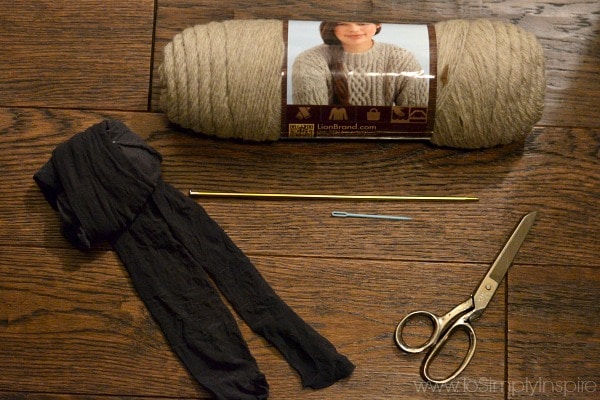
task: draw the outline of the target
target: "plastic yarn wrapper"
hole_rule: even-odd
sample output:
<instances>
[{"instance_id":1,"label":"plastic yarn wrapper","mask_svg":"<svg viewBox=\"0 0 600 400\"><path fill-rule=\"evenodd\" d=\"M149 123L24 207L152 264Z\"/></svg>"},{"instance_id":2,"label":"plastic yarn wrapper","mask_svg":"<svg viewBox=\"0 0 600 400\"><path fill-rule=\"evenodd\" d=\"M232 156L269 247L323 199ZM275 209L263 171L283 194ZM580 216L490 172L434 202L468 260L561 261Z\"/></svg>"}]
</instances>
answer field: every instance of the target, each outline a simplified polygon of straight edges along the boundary
<instances>
[{"instance_id":1,"label":"plastic yarn wrapper","mask_svg":"<svg viewBox=\"0 0 600 400\"><path fill-rule=\"evenodd\" d=\"M164 48L162 64L159 68L161 93L160 106L170 121L182 127L207 135L253 141L276 141L281 136L282 90L282 66L286 55L282 22L275 20L230 20L193 26L176 35ZM488 19L443 21L435 24L437 47L437 95L434 126L431 142L439 146L474 149L506 144L522 139L531 131L542 115L546 82L545 77L543 49L534 35L513 24Z\"/></svg>"}]
</instances>

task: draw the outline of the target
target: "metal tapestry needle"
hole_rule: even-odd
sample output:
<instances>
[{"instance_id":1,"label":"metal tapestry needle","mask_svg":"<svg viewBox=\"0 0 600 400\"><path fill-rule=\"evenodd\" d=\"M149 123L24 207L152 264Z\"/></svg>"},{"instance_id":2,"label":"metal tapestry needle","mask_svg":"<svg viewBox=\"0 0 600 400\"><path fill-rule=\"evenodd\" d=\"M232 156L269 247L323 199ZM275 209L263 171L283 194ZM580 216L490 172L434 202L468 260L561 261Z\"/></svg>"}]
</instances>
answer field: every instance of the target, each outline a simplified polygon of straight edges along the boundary
<instances>
[{"instance_id":1,"label":"metal tapestry needle","mask_svg":"<svg viewBox=\"0 0 600 400\"><path fill-rule=\"evenodd\" d=\"M398 220L407 221L412 219L410 217L400 216L383 215L375 214L369 214L351 213L340 211L334 211L330 214L334 217L340 217L344 218L348 217L365 218L381 219L392 220Z\"/></svg>"},{"instance_id":2,"label":"metal tapestry needle","mask_svg":"<svg viewBox=\"0 0 600 400\"><path fill-rule=\"evenodd\" d=\"M333 200L357 200L380 201L478 201L478 197L431 196L397 196L375 195L345 195L323 194L301 194L279 193L249 193L227 192L206 192L189 189L189 197L210 197L233 198L251 198L274 199L310 199Z\"/></svg>"}]
</instances>

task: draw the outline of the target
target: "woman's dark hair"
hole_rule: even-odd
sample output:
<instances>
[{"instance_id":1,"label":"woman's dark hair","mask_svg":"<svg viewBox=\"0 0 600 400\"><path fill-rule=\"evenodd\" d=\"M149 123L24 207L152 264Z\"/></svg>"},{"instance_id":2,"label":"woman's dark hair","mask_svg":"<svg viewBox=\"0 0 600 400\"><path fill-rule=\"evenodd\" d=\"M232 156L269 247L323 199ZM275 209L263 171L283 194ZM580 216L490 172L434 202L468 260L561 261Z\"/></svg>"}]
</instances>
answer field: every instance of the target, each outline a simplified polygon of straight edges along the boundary
<instances>
[{"instance_id":1,"label":"woman's dark hair","mask_svg":"<svg viewBox=\"0 0 600 400\"><path fill-rule=\"evenodd\" d=\"M332 75L333 96L332 103L334 105L350 105L350 95L349 91L348 78L344 70L343 59L344 52L342 44L336 36L334 30L339 23L340 22L322 22L320 25L320 34L324 43L329 46L330 57L328 66ZM381 30L380 25L377 29L375 34L378 34Z\"/></svg>"}]
</instances>

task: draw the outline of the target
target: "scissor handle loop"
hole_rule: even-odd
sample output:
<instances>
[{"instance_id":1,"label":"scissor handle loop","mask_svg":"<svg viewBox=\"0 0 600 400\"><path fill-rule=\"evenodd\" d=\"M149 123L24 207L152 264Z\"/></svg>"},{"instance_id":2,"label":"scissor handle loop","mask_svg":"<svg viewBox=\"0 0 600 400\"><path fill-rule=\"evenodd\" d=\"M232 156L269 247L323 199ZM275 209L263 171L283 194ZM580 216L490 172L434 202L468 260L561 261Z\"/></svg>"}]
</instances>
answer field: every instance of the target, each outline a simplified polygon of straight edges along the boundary
<instances>
[{"instance_id":1,"label":"scissor handle loop","mask_svg":"<svg viewBox=\"0 0 600 400\"><path fill-rule=\"evenodd\" d=\"M476 336L473 328L468 321L469 315L467 315L462 317L458 320L450 327L427 355L421 367L421 374L425 380L437 384L444 384L449 382L456 378L459 374L463 372L471 360L474 354L476 346ZM433 361L444 347L454 332L459 329L463 329L467 332L469 339L469 348L461 364L453 373L446 377L441 379L435 378L430 375L430 368Z\"/></svg>"},{"instance_id":2,"label":"scissor handle loop","mask_svg":"<svg viewBox=\"0 0 600 400\"><path fill-rule=\"evenodd\" d=\"M440 336L442 327L439 317L428 311L414 311L404 317L397 326L395 333L395 340L398 347L408 353L419 353L424 351L434 345ZM428 319L432 322L433 328L432 332L427 341L418 346L413 346L406 343L403 337L403 331L408 322L418 317L424 317Z\"/></svg>"}]
</instances>

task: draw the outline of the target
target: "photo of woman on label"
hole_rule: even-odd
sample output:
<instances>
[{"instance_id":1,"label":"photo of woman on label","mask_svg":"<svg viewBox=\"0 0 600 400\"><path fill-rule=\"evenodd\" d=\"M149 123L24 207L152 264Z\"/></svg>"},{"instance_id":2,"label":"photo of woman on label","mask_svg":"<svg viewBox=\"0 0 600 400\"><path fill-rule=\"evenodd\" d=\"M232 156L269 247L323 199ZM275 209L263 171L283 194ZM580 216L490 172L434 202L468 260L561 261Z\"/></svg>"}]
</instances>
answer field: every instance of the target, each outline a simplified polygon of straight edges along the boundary
<instances>
[{"instance_id":1,"label":"photo of woman on label","mask_svg":"<svg viewBox=\"0 0 600 400\"><path fill-rule=\"evenodd\" d=\"M384 106L401 106L426 107L428 100L428 81L419 62L411 52L397 45L375 41L374 37L382 31L382 24L370 22L320 22L319 29L323 43L302 52L295 58L292 68L292 95L294 104L327 105Z\"/></svg>"}]
</instances>

